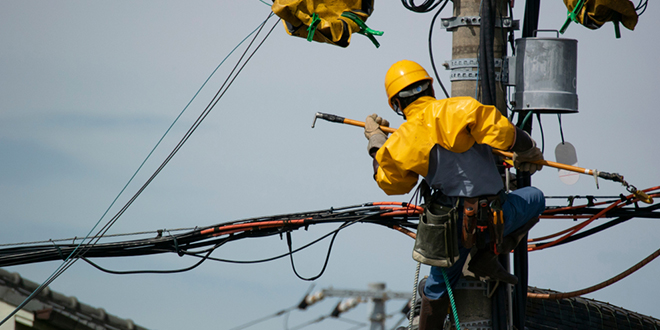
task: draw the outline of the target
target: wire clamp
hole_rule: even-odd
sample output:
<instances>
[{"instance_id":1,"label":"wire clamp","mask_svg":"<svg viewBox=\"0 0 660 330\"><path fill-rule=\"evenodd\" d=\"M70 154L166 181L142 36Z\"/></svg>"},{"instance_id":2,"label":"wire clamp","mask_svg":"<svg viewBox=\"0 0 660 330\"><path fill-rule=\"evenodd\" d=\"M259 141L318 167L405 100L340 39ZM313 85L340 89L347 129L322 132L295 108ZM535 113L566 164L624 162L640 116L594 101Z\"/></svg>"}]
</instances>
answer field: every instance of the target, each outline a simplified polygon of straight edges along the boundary
<instances>
[{"instance_id":1,"label":"wire clamp","mask_svg":"<svg viewBox=\"0 0 660 330\"><path fill-rule=\"evenodd\" d=\"M444 28L448 31L454 31L456 28L466 26L480 26L481 22L481 16L463 16L459 17L441 18L441 23ZM513 30L520 30L520 21L506 17L504 18L496 18L495 27L498 28Z\"/></svg>"}]
</instances>

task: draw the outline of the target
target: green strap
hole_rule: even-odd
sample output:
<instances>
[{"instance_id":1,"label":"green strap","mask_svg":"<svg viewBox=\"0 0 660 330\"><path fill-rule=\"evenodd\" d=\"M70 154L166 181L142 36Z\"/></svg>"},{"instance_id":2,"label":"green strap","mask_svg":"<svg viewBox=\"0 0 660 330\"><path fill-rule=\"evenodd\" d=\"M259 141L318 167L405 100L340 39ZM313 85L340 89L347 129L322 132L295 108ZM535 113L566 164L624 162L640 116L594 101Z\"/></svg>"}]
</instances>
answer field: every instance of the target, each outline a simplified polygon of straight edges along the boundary
<instances>
[{"instance_id":1,"label":"green strap","mask_svg":"<svg viewBox=\"0 0 660 330\"><path fill-rule=\"evenodd\" d=\"M313 41L313 37L315 33L317 25L321 22L321 20L317 14L313 13L312 17L312 21L307 29L308 34L307 35L307 41L311 42Z\"/></svg>"},{"instance_id":2,"label":"green strap","mask_svg":"<svg viewBox=\"0 0 660 330\"><path fill-rule=\"evenodd\" d=\"M343 12L340 16L350 19L356 23L361 29L357 33L367 36L378 49L380 45L374 36L382 36L384 32L370 29L360 17L355 14L351 12Z\"/></svg>"},{"instance_id":3,"label":"green strap","mask_svg":"<svg viewBox=\"0 0 660 330\"><path fill-rule=\"evenodd\" d=\"M460 330L460 324L458 316L455 302L450 282L444 268L440 268L447 290L450 300L452 311L454 318L455 322L456 330Z\"/></svg>"},{"instance_id":4,"label":"green strap","mask_svg":"<svg viewBox=\"0 0 660 330\"><path fill-rule=\"evenodd\" d=\"M579 0L577 4L572 11L568 12L568 16L565 22L561 28L560 31L561 34L564 34L570 23L572 21L579 23L578 19L577 18L578 13L581 11L586 0Z\"/></svg>"},{"instance_id":5,"label":"green strap","mask_svg":"<svg viewBox=\"0 0 660 330\"><path fill-rule=\"evenodd\" d=\"M614 20L613 22L615 30L615 36L617 39L621 38L620 27L619 23L621 22L618 20Z\"/></svg>"}]
</instances>

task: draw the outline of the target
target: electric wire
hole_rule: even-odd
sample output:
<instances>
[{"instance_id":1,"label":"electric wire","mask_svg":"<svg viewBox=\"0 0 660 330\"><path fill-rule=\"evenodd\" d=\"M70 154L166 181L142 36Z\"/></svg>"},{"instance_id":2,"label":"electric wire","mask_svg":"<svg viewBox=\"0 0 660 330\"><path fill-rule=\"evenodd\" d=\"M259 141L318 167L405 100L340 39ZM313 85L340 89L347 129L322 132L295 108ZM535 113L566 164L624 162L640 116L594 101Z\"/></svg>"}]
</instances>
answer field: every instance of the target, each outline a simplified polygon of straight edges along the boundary
<instances>
[{"instance_id":1,"label":"electric wire","mask_svg":"<svg viewBox=\"0 0 660 330\"><path fill-rule=\"evenodd\" d=\"M640 16L646 11L648 3L648 0L640 0L640 3L635 7L635 11L637 12L638 17Z\"/></svg>"},{"instance_id":2,"label":"electric wire","mask_svg":"<svg viewBox=\"0 0 660 330\"><path fill-rule=\"evenodd\" d=\"M538 299L562 299L575 297L591 293L613 284L635 272L643 267L659 256L660 256L660 248L644 259L628 269L614 277L595 285L581 290L564 293L546 294L532 293L528 293L526 297Z\"/></svg>"},{"instance_id":3,"label":"electric wire","mask_svg":"<svg viewBox=\"0 0 660 330\"><path fill-rule=\"evenodd\" d=\"M321 270L317 275L307 278L303 277L297 272L293 258L292 245L291 232L287 230L286 235L287 243L289 250L289 254L291 266L294 273L299 279L306 281L313 281L317 279L322 276L325 271L329 261L330 256L335 239L339 232L341 230L371 216L371 214L362 218L358 219L342 224L339 228L335 230L330 241L325 261Z\"/></svg>"},{"instance_id":4,"label":"electric wire","mask_svg":"<svg viewBox=\"0 0 660 330\"><path fill-rule=\"evenodd\" d=\"M206 258L213 261L230 263L243 264L251 264L268 262L272 261L286 257L303 250L311 246L332 235L336 235L337 232L355 223L351 223L346 226L340 226L340 228L334 230L298 248L283 254L268 258L255 260L233 260L210 257ZM183 252L193 256L200 257L195 253L191 253Z\"/></svg>"},{"instance_id":5,"label":"electric wire","mask_svg":"<svg viewBox=\"0 0 660 330\"><path fill-rule=\"evenodd\" d=\"M273 16L272 11L266 20L260 26L259 30L246 49L214 97L183 137L157 169L151 176L124 206L99 232L97 236L102 237L109 229L125 212L169 162L188 140L219 101L245 66L270 34L277 23L273 27L243 64L232 79L232 75L243 59L261 31L268 19Z\"/></svg>"},{"instance_id":6,"label":"electric wire","mask_svg":"<svg viewBox=\"0 0 660 330\"><path fill-rule=\"evenodd\" d=\"M541 148L541 152L544 153L545 143L543 127L541 120L541 116L540 113L536 113L537 119L538 120L541 137L541 143L542 147Z\"/></svg>"},{"instance_id":7,"label":"electric wire","mask_svg":"<svg viewBox=\"0 0 660 330\"><path fill-rule=\"evenodd\" d=\"M85 247L83 244L86 239L83 239L76 248L57 269L52 273L48 279L44 282L18 306L8 315L1 321L0 320L0 325L4 324L7 320L13 316L31 300L33 299L35 295L39 293L47 286L51 283L65 271L80 257L84 255L84 251ZM139 195L160 171L162 168L169 160L173 154L170 154L167 159L152 176L140 189L128 203L124 206L120 212L104 226L99 232L96 236L102 237L107 231L117 220L120 215L124 213L127 208ZM142 167L146 161L146 159L140 166L136 172L129 181L120 192L118 196L116 197L108 208L90 231L87 236L91 235L91 234L100 223L110 209L114 204L119 197L124 191L128 185L130 183L137 173ZM242 69L252 56L259 48L265 39L269 36L273 29L271 29L264 39L246 61L241 68ZM260 32L268 19L274 14L271 12L268 17L260 26L259 30ZM101 238L97 238L95 242L94 239L90 239L90 241L87 245L93 245ZM235 76L227 87L228 88L234 80L237 77ZM78 248L81 246L83 246L83 250L79 251ZM153 150L147 157L148 159L153 151ZM178 151L179 147L174 150ZM169 129L166 131L169 132ZM187 138L184 139L187 140ZM256 39L256 34L255 37ZM249 50L249 45L248 48ZM239 72L240 74L240 69ZM224 91L223 94L224 96ZM185 112L185 107L184 110ZM162 137L161 140L162 142Z\"/></svg>"},{"instance_id":8,"label":"electric wire","mask_svg":"<svg viewBox=\"0 0 660 330\"><path fill-rule=\"evenodd\" d=\"M230 330L241 330L262 322L282 315L286 315L288 316L290 312L298 308L298 303L292 306L266 316L229 329ZM307 291L303 296L303 299L310 293L314 286L314 284L311 284Z\"/></svg>"},{"instance_id":9,"label":"electric wire","mask_svg":"<svg viewBox=\"0 0 660 330\"><path fill-rule=\"evenodd\" d=\"M533 246L528 247L528 251L534 251L539 250L556 245L558 243L568 238L595 220L603 216L608 212L618 207L622 207L620 205L624 200L619 200L614 202L610 205L599 211L594 215L589 218L589 220L585 221L570 229L570 231L558 239L545 243L540 243ZM647 192L659 189L660 187L654 187L643 190L645 192ZM632 199L634 195L630 193L625 200L628 201Z\"/></svg>"},{"instance_id":10,"label":"electric wire","mask_svg":"<svg viewBox=\"0 0 660 330\"><path fill-rule=\"evenodd\" d=\"M196 227L189 227L187 228L165 229L161 229L148 231L134 232L128 233L108 234L103 236L103 238L119 237L132 236L152 234L160 235L164 232L188 231L196 229ZM0 244L0 247L9 246L31 245L45 243L52 243L59 242L70 241L74 242L78 240L83 240L87 238L83 237L79 237L75 237L58 239L53 239L37 241L33 241L12 243L6 243ZM98 236L86 237L89 238L98 238Z\"/></svg>"},{"instance_id":11,"label":"electric wire","mask_svg":"<svg viewBox=\"0 0 660 330\"><path fill-rule=\"evenodd\" d=\"M294 310L297 309L297 305L293 305L293 306L277 312L249 322L229 329L230 330L239 330L247 328L257 324L282 315L289 313Z\"/></svg>"},{"instance_id":12,"label":"electric wire","mask_svg":"<svg viewBox=\"0 0 660 330\"><path fill-rule=\"evenodd\" d=\"M219 247L226 243L229 239L225 239L225 240L217 244L210 249L204 257L196 263L191 266L184 268L172 270L144 270L122 271L110 270L102 267L91 261L87 258L81 256L81 259L91 265L95 268L104 272L117 275L142 274L168 274L185 272L194 269L200 265L207 260L210 255Z\"/></svg>"},{"instance_id":13,"label":"electric wire","mask_svg":"<svg viewBox=\"0 0 660 330\"><path fill-rule=\"evenodd\" d=\"M440 78L436 68L432 49L432 35L435 22L438 16L443 10L449 1L450 0L444 0L444 2L440 8L433 17L430 25L429 32L428 42L430 61L437 81L446 97L446 99L450 97L447 91ZM438 5L441 1L440 0L433 8Z\"/></svg>"},{"instance_id":14,"label":"electric wire","mask_svg":"<svg viewBox=\"0 0 660 330\"><path fill-rule=\"evenodd\" d=\"M429 12L436 8L443 0L424 0L424 2L420 5L416 5L414 0L401 0L405 8L414 12L420 13L424 13Z\"/></svg>"}]
</instances>

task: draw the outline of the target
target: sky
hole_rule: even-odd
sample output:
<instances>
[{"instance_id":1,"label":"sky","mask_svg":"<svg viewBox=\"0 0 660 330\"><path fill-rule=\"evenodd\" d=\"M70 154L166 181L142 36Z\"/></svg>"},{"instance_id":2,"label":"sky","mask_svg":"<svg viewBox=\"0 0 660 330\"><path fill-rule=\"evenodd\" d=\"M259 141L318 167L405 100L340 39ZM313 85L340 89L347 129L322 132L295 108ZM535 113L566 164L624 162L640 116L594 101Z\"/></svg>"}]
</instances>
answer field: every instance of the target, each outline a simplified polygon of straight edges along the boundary
<instances>
[{"instance_id":1,"label":"sky","mask_svg":"<svg viewBox=\"0 0 660 330\"><path fill-rule=\"evenodd\" d=\"M81 1L0 1L0 214L4 227L0 234L1 244L85 236L178 115L224 57L268 16L270 8L259 0L227 1ZM252 217L326 209L375 201L410 201L410 195L386 196L374 183L362 129L320 121L310 129L315 112L327 112L359 120L377 112L398 126L402 121L388 107L383 86L386 69L401 58L417 61L431 72L427 41L432 14L414 14L395 1L381 1L367 23L372 29L384 31L377 50L365 36L354 35L347 49L288 36L280 23L185 146L112 228L109 234L204 226ZM338 233L325 274L312 283L296 278L287 259L252 266L209 262L189 272L169 275L107 275L79 261L52 284L50 288L151 329L213 328L229 329L298 304L312 284L315 290L326 288L367 290L369 283L384 282L390 291L412 292L415 264L411 257L412 239L384 227L360 223ZM653 100L660 78L657 8L652 1L633 32L622 27L622 39L615 39L612 23L594 31L572 23L563 37L578 40L578 77L579 113L561 116L564 139L576 146L579 166L618 173L640 189L659 185L657 134L660 116ZM657 250L660 223L639 218L577 242L529 254L529 285L565 292L582 289L613 277ZM658 275L660 263L656 260L624 280L586 296L660 319ZM114 214L147 179L201 113L239 57L235 54L220 68L175 125L109 213ZM586 195L609 196L625 192L622 185L602 180L598 190L592 177L582 176L574 186L562 184L555 169L545 168L533 177L533 183L549 196ZM287 251L286 242L275 236L234 242L215 251L214 257L249 260L273 256ZM117 270L184 268L198 260L170 255L99 260L102 266ZM248 329L292 328L330 313L340 299L330 297L306 309L260 323ZM554 160L554 147L562 141L556 115L542 116L543 137L535 119L532 137L544 148L545 159ZM327 240L294 256L299 274L310 278L321 270L328 246ZM560 29L567 13L561 0L543 1L539 29ZM36 282L44 281L61 263L47 262L6 268ZM451 59L451 35L437 26L433 38L436 65ZM544 220L531 231L530 237L544 236L574 225L573 220ZM294 246L300 246L336 228L331 224L293 232ZM324 320L305 329L348 329L356 326L345 320ZM387 302L388 330L398 321L404 301ZM370 305L363 303L343 317L366 324ZM524 2L515 2L514 18L523 20ZM449 86L449 72L442 70L439 77ZM560 198L547 204L564 205ZM451 17L448 7L440 17Z\"/></svg>"}]
</instances>

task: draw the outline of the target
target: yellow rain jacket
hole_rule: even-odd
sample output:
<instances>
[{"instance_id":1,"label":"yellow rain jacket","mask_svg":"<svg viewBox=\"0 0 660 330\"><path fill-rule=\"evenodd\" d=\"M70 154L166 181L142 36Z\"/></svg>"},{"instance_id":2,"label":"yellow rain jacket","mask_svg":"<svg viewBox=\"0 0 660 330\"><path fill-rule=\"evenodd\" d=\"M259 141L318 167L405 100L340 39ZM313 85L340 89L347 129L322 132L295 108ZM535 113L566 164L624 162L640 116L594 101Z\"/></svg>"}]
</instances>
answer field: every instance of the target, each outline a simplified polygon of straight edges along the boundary
<instances>
[{"instance_id":1,"label":"yellow rain jacket","mask_svg":"<svg viewBox=\"0 0 660 330\"><path fill-rule=\"evenodd\" d=\"M380 188L389 195L408 193L416 184L420 175L424 176L432 187L440 189L449 196L460 196L473 197L489 194L496 194L502 187L502 181L495 165L490 147L509 151L515 140L516 128L493 106L483 105L471 97L457 97L440 100L422 96L404 109L407 120L392 134L378 151L375 158L379 165L375 178ZM435 168L430 169L429 164Z\"/></svg>"},{"instance_id":2,"label":"yellow rain jacket","mask_svg":"<svg viewBox=\"0 0 660 330\"><path fill-rule=\"evenodd\" d=\"M350 17L356 17L364 23L373 11L373 0L275 0L271 8L273 12L283 20L285 29L288 34L308 39L310 25L313 25L313 37L309 39L319 42L329 43L343 47L347 47L350 42L351 34L363 30L355 20L341 15L347 12Z\"/></svg>"},{"instance_id":3,"label":"yellow rain jacket","mask_svg":"<svg viewBox=\"0 0 660 330\"><path fill-rule=\"evenodd\" d=\"M638 16L635 10L635 6L630 0L585 0L583 7L577 14L577 18L579 23L590 29L598 29L605 23L609 21L620 21L628 30L634 30L638 20ZM563 0L569 12L573 10L580 0Z\"/></svg>"}]
</instances>

